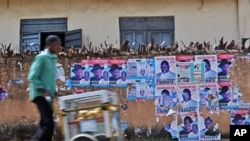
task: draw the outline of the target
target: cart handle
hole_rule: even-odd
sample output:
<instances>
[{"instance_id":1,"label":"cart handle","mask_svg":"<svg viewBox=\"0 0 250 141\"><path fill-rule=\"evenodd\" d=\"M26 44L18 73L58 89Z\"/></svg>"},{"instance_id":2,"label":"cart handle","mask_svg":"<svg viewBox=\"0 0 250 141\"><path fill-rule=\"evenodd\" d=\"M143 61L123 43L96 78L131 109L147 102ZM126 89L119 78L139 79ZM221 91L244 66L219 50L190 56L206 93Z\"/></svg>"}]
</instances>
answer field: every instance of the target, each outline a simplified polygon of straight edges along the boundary
<instances>
[{"instance_id":1,"label":"cart handle","mask_svg":"<svg viewBox=\"0 0 250 141\"><path fill-rule=\"evenodd\" d=\"M117 108L118 109L121 107L118 105L111 104L107 103L109 104L103 104L96 106L90 106L82 108L78 108L70 110L62 110L59 112L57 113L64 116L65 115L67 114L65 113L72 112L82 110L87 110L96 108L100 107L104 109L108 109L109 111L109 107L112 106Z\"/></svg>"}]
</instances>

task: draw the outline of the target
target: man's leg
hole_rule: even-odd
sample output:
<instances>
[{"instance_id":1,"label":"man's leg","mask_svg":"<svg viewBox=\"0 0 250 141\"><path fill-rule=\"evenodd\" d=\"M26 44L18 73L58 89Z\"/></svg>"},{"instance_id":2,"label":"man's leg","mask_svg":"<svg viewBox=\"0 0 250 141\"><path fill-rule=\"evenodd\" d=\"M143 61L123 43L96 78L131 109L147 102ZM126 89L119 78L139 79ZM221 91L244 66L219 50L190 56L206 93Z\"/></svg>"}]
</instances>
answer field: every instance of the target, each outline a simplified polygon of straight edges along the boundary
<instances>
[{"instance_id":1,"label":"man's leg","mask_svg":"<svg viewBox=\"0 0 250 141\"><path fill-rule=\"evenodd\" d=\"M40 114L40 118L41 118L37 135L37 140L40 141L51 141L54 129L53 113L52 108L49 102L47 102L45 98L41 96L42 97L37 97L34 101L34 103L36 103L38 109Z\"/></svg>"}]
</instances>

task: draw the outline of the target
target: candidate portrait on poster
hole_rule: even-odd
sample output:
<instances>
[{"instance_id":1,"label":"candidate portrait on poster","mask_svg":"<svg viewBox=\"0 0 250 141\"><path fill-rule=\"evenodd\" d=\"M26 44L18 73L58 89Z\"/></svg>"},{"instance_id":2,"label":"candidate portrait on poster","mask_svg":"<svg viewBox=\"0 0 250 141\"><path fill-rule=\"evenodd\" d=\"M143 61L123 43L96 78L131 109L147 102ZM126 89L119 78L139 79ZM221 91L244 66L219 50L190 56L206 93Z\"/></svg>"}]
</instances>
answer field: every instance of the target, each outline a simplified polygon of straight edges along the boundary
<instances>
[{"instance_id":1,"label":"candidate portrait on poster","mask_svg":"<svg viewBox=\"0 0 250 141\"><path fill-rule=\"evenodd\" d=\"M179 136L179 140L181 141L194 140L198 140L199 138L199 132L198 121L197 112L189 112L185 113L181 113L182 124L180 124L178 128Z\"/></svg>"},{"instance_id":2,"label":"candidate portrait on poster","mask_svg":"<svg viewBox=\"0 0 250 141\"><path fill-rule=\"evenodd\" d=\"M237 109L231 109L230 111L231 117L230 115L231 119L230 121L231 121L230 125L250 125L250 116L249 118L250 111L249 106L243 106L245 107L240 107Z\"/></svg>"},{"instance_id":3,"label":"candidate portrait on poster","mask_svg":"<svg viewBox=\"0 0 250 141\"><path fill-rule=\"evenodd\" d=\"M205 106L209 112L211 110L213 111L217 111L219 109L218 98L218 84L216 83L205 83L201 84L196 85L198 86L199 98L199 107Z\"/></svg>"},{"instance_id":4,"label":"candidate portrait on poster","mask_svg":"<svg viewBox=\"0 0 250 141\"><path fill-rule=\"evenodd\" d=\"M199 133L200 137L198 138L201 140L220 140L221 138L221 133L219 131L219 124L214 122L216 121L215 120L211 118L213 117L208 116L204 117L203 116L199 116L199 129L200 127Z\"/></svg>"},{"instance_id":5,"label":"candidate portrait on poster","mask_svg":"<svg viewBox=\"0 0 250 141\"><path fill-rule=\"evenodd\" d=\"M127 60L122 59L120 60L109 60L110 69L109 70L110 75L109 80L109 82L110 86L115 87L127 87Z\"/></svg>"},{"instance_id":6,"label":"candidate portrait on poster","mask_svg":"<svg viewBox=\"0 0 250 141\"><path fill-rule=\"evenodd\" d=\"M156 105L157 105L161 107L167 107L171 108L177 105L178 99L176 91L176 87L175 85L169 86L156 86L156 96L155 101Z\"/></svg>"},{"instance_id":7,"label":"candidate portrait on poster","mask_svg":"<svg viewBox=\"0 0 250 141\"><path fill-rule=\"evenodd\" d=\"M175 57L173 56L168 56L166 57L155 57L155 61L156 67L155 66L156 72L155 78L156 82L156 85L173 84L177 83L176 82L176 66Z\"/></svg>"},{"instance_id":8,"label":"candidate portrait on poster","mask_svg":"<svg viewBox=\"0 0 250 141\"><path fill-rule=\"evenodd\" d=\"M217 80L217 56L215 55L196 55L195 58L195 62L197 62L202 66L204 66L204 68L201 68L202 73L204 80L201 81L206 82L217 82L218 78ZM205 65L202 65L203 64Z\"/></svg>"},{"instance_id":9,"label":"candidate portrait on poster","mask_svg":"<svg viewBox=\"0 0 250 141\"><path fill-rule=\"evenodd\" d=\"M102 60L98 59L94 59L90 61L90 70L89 68L90 76L90 82L91 86L96 87L109 87L109 68L108 59L104 59Z\"/></svg>"},{"instance_id":10,"label":"candidate portrait on poster","mask_svg":"<svg viewBox=\"0 0 250 141\"><path fill-rule=\"evenodd\" d=\"M85 70L85 67L82 65L78 63L75 63L71 65L71 74L70 72L71 79L70 77L72 85L73 86L80 86L80 82L83 78L84 79L83 71Z\"/></svg>"},{"instance_id":11,"label":"candidate portrait on poster","mask_svg":"<svg viewBox=\"0 0 250 141\"><path fill-rule=\"evenodd\" d=\"M198 107L198 101L199 99L197 87L195 84L184 84L180 85L177 85L177 93L180 100L181 107L179 108L179 112L192 112L197 111Z\"/></svg>"},{"instance_id":12,"label":"candidate portrait on poster","mask_svg":"<svg viewBox=\"0 0 250 141\"><path fill-rule=\"evenodd\" d=\"M222 109L228 109L229 107L228 105L232 98L232 93L231 84L229 83L227 84L223 83L219 83L218 88L219 86L219 96L218 94L219 98L219 108Z\"/></svg>"},{"instance_id":13,"label":"candidate portrait on poster","mask_svg":"<svg viewBox=\"0 0 250 141\"><path fill-rule=\"evenodd\" d=\"M228 79L230 71L230 69L231 65L234 60L236 56L235 54L218 54L217 58L218 64L218 82L230 82L230 80Z\"/></svg>"}]
</instances>

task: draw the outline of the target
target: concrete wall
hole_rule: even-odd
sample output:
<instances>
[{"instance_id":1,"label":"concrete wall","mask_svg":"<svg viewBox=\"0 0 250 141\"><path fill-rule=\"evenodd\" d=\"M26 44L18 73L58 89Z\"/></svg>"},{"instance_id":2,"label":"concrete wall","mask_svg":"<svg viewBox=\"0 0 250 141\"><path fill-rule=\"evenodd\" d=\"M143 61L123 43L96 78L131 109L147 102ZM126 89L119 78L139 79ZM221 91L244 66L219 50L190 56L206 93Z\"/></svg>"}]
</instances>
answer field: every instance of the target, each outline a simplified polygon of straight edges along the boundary
<instances>
[{"instance_id":1,"label":"concrete wall","mask_svg":"<svg viewBox=\"0 0 250 141\"><path fill-rule=\"evenodd\" d=\"M217 43L222 36L227 40L238 39L242 37L250 37L249 32L250 22L249 14L245 14L245 10L249 12L249 0L241 0L240 8L245 8L238 11L238 0L156 0L0 0L0 43L7 44L11 42L15 47L19 44L20 32L20 19L35 18L43 18L64 17L68 17L68 30L83 28L83 43L87 44L86 40L88 36L95 46L101 43L109 36L108 42L113 44L117 40L119 44L119 17L128 16L175 16L175 41L183 41L187 44L191 41L209 41L213 44L217 39ZM244 14L243 16L238 14ZM238 21L239 18L241 22Z\"/></svg>"}]
</instances>

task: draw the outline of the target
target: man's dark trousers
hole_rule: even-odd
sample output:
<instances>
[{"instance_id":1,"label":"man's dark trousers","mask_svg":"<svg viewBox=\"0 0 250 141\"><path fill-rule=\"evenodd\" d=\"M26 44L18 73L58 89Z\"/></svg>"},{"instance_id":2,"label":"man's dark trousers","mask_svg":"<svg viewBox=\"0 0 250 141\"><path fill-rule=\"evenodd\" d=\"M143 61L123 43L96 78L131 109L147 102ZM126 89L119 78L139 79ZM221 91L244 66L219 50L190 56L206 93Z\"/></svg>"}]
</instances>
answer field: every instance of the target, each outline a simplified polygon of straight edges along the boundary
<instances>
[{"instance_id":1,"label":"man's dark trousers","mask_svg":"<svg viewBox=\"0 0 250 141\"><path fill-rule=\"evenodd\" d=\"M32 138L30 141L51 141L54 130L55 122L54 124L53 115L52 104L47 101L44 96L40 96L36 98L35 97L34 102L37 106L38 110L40 114L40 121L39 128L37 132Z\"/></svg>"}]
</instances>

